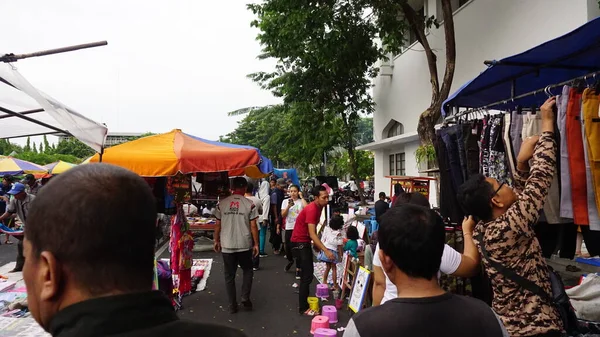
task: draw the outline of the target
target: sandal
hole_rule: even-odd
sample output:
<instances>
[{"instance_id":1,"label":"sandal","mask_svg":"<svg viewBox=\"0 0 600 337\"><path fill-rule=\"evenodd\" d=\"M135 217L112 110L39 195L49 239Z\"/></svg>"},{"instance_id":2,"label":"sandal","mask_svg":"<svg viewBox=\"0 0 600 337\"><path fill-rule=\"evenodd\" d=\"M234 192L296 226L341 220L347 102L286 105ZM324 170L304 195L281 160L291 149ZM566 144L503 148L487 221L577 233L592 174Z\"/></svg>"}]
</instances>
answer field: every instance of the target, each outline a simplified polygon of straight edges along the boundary
<instances>
[{"instance_id":1,"label":"sandal","mask_svg":"<svg viewBox=\"0 0 600 337\"><path fill-rule=\"evenodd\" d=\"M567 265L566 267L566 271L571 272L578 272L582 270L578 267L574 265Z\"/></svg>"},{"instance_id":2,"label":"sandal","mask_svg":"<svg viewBox=\"0 0 600 337\"><path fill-rule=\"evenodd\" d=\"M317 312L311 309L309 309L305 311L302 315L307 316L314 317L312 316L317 316L318 314Z\"/></svg>"}]
</instances>

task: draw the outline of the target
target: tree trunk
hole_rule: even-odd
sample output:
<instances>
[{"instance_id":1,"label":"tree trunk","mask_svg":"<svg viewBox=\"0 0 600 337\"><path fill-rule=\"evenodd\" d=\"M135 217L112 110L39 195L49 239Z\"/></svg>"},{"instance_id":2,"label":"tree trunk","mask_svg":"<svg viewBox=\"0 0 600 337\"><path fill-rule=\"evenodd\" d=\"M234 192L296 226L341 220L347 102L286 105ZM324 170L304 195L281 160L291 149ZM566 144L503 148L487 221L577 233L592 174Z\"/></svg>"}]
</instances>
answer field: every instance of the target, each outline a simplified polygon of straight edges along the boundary
<instances>
[{"instance_id":1,"label":"tree trunk","mask_svg":"<svg viewBox=\"0 0 600 337\"><path fill-rule=\"evenodd\" d=\"M419 21L411 22L410 15L405 16L412 26L423 33L423 41L418 40L423 45L429 66L433 92L430 107L421 114L418 124L417 129L420 139L422 145L432 144L435 138L435 126L440 118L442 105L449 95L455 70L456 54L456 49L454 25L451 0L441 0L442 9L443 13L446 51L446 64L444 76L440 90L438 80L437 63L433 52L424 34L423 24L419 25ZM406 9L405 14L411 10L416 14L412 8L410 10ZM439 87L433 88L434 81ZM410 7L407 3L404 7ZM415 31L418 37L420 35Z\"/></svg>"},{"instance_id":2,"label":"tree trunk","mask_svg":"<svg viewBox=\"0 0 600 337\"><path fill-rule=\"evenodd\" d=\"M361 186L358 175L358 164L356 161L356 153L354 147L354 128L349 124L353 122L346 120L352 118L343 116L342 119L344 123L344 128L346 133L347 141L347 148L348 156L350 163L350 170L351 180L353 180L357 186L360 201L360 205L366 205L366 202L363 189Z\"/></svg>"}]
</instances>

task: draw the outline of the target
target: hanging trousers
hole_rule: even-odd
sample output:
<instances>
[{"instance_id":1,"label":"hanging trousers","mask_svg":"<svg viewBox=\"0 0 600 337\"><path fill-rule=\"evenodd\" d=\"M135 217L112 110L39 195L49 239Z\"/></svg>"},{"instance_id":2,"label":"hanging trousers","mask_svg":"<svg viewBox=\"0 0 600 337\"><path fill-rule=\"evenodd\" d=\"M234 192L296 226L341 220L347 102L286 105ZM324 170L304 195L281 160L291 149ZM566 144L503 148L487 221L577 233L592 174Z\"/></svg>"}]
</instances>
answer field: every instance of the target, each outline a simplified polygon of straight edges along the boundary
<instances>
[{"instance_id":1,"label":"hanging trousers","mask_svg":"<svg viewBox=\"0 0 600 337\"><path fill-rule=\"evenodd\" d=\"M447 151L448 157L448 162L450 166L450 172L453 186L455 191L457 191L464 181L461 165L461 154L459 146L458 138L458 134L461 134L461 140L462 138L462 134L458 128L461 125L456 125L451 127L440 130L441 135ZM464 152L464 144L462 147Z\"/></svg>"},{"instance_id":2,"label":"hanging trousers","mask_svg":"<svg viewBox=\"0 0 600 337\"><path fill-rule=\"evenodd\" d=\"M560 219L560 185L557 172L555 172L549 191L544 203L543 213L540 218L540 222L546 222L552 224L556 224L566 222ZM531 136L541 135L541 115L528 113L523 118L522 138L525 139Z\"/></svg>"},{"instance_id":3,"label":"hanging trousers","mask_svg":"<svg viewBox=\"0 0 600 337\"><path fill-rule=\"evenodd\" d=\"M448 152L441 135L441 129L437 133L436 138L433 144L436 152L436 159L437 157L440 173L440 211L444 217L450 218L451 222L460 223L463 218L463 214L462 209L459 205L457 199L457 191L454 189L451 175L451 171L448 158Z\"/></svg>"},{"instance_id":4,"label":"hanging trousers","mask_svg":"<svg viewBox=\"0 0 600 337\"><path fill-rule=\"evenodd\" d=\"M557 98L558 120L558 125L560 136L560 142L559 146L560 158L559 162L560 168L561 187L560 206L560 216L564 218L573 218L573 209L570 183L571 181L569 165L569 155L568 150L566 129L567 111L570 88L569 86L564 86L561 95Z\"/></svg>"},{"instance_id":5,"label":"hanging trousers","mask_svg":"<svg viewBox=\"0 0 600 337\"><path fill-rule=\"evenodd\" d=\"M600 209L600 128L599 105L599 98L593 89L589 89L584 90L582 101L582 114L585 138L584 145L586 158L586 165L588 176L587 189L589 214L589 224L591 230L600 231L600 220L598 216L598 209Z\"/></svg>"},{"instance_id":6,"label":"hanging trousers","mask_svg":"<svg viewBox=\"0 0 600 337\"><path fill-rule=\"evenodd\" d=\"M513 177L516 169L516 161L515 157L513 153L512 144L510 136L510 132L512 124L511 122L512 118L511 114L508 113L504 115L503 134L503 138L505 150L505 153L510 171L510 176Z\"/></svg>"},{"instance_id":7,"label":"hanging trousers","mask_svg":"<svg viewBox=\"0 0 600 337\"><path fill-rule=\"evenodd\" d=\"M510 136L512 144L512 149L514 158L517 158L522 142L523 117L523 116L515 111L511 113L511 117Z\"/></svg>"},{"instance_id":8,"label":"hanging trousers","mask_svg":"<svg viewBox=\"0 0 600 337\"><path fill-rule=\"evenodd\" d=\"M586 172L581 121L580 122L581 104L581 93L578 93L576 89L571 88L569 92L569 101L567 107L566 129L567 143L569 159L569 167L571 195L573 210L573 215L574 223L580 225L589 225L588 217L587 196L587 185L585 177Z\"/></svg>"},{"instance_id":9,"label":"hanging trousers","mask_svg":"<svg viewBox=\"0 0 600 337\"><path fill-rule=\"evenodd\" d=\"M467 171L467 176L464 178L467 179L472 176L479 173L479 145L478 143L482 126L481 121L475 121L469 124L467 132L464 136L465 140L466 161Z\"/></svg>"}]
</instances>

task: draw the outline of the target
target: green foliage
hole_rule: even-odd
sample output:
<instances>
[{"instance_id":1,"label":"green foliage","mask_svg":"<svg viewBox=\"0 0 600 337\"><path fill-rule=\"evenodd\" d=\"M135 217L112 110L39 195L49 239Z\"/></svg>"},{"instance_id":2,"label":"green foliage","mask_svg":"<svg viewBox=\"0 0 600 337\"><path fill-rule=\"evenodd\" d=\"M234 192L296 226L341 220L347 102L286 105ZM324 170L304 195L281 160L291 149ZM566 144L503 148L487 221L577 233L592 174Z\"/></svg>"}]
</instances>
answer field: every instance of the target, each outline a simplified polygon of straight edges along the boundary
<instances>
[{"instance_id":1,"label":"green foliage","mask_svg":"<svg viewBox=\"0 0 600 337\"><path fill-rule=\"evenodd\" d=\"M24 148L23 147L23 151L27 152L31 152L32 150L31 145L31 141L30 137L27 137L26 144Z\"/></svg>"},{"instance_id":2,"label":"green foliage","mask_svg":"<svg viewBox=\"0 0 600 337\"><path fill-rule=\"evenodd\" d=\"M59 142L54 152L61 155L70 155L77 158L83 159L92 155L96 152L82 142L75 138L70 138Z\"/></svg>"},{"instance_id":3,"label":"green foliage","mask_svg":"<svg viewBox=\"0 0 600 337\"><path fill-rule=\"evenodd\" d=\"M16 158L24 160L35 163L39 165L44 165L55 162L61 160L66 162L78 164L83 160L72 155L41 153L25 152L15 155L15 159Z\"/></svg>"},{"instance_id":4,"label":"green foliage","mask_svg":"<svg viewBox=\"0 0 600 337\"><path fill-rule=\"evenodd\" d=\"M331 154L328 158L328 174L340 177L345 177L350 173L348 152L344 150ZM355 153L358 166L358 171L357 176L359 180L364 180L368 177L372 177L374 174L374 160L372 152L368 151L356 151Z\"/></svg>"},{"instance_id":5,"label":"green foliage","mask_svg":"<svg viewBox=\"0 0 600 337\"><path fill-rule=\"evenodd\" d=\"M261 31L257 38L263 47L263 52L258 58L273 58L278 60L274 72L261 72L248 75L264 89L271 90L274 95L283 98L284 106L309 105L307 123L294 124L298 128L311 131L326 121L339 126L340 144L347 150L350 161L349 166L353 176L358 176L358 165L354 147L368 140L355 138L360 128L361 117L371 114L374 110L374 103L370 94L371 80L378 72L377 61L386 57L386 53L398 51L403 44L408 26L404 20L399 20L398 15L402 9L396 0L321 0L315 1L279 0L268 0L247 6L258 18L250 24ZM383 49L376 42L377 37L384 41ZM323 134L311 132L319 138Z\"/></svg>"},{"instance_id":6,"label":"green foliage","mask_svg":"<svg viewBox=\"0 0 600 337\"><path fill-rule=\"evenodd\" d=\"M47 137L45 134L43 137L43 143L44 147L43 152L41 149L40 152L48 153L52 153L54 149L50 144L47 139Z\"/></svg>"},{"instance_id":7,"label":"green foliage","mask_svg":"<svg viewBox=\"0 0 600 337\"><path fill-rule=\"evenodd\" d=\"M149 136L156 135L156 133L148 132L147 132L139 136L136 136L130 137L129 136L128 141L130 141L142 138Z\"/></svg>"},{"instance_id":8,"label":"green foliage","mask_svg":"<svg viewBox=\"0 0 600 337\"><path fill-rule=\"evenodd\" d=\"M2 155L6 156L10 155L13 151L18 153L23 151L23 148L15 144L10 143L9 140L5 139L0 139L0 155Z\"/></svg>"},{"instance_id":9,"label":"green foliage","mask_svg":"<svg viewBox=\"0 0 600 337\"><path fill-rule=\"evenodd\" d=\"M436 154L434 146L431 144L427 144L419 146L415 152L415 158L418 166L419 165L428 162L436 162Z\"/></svg>"}]
</instances>

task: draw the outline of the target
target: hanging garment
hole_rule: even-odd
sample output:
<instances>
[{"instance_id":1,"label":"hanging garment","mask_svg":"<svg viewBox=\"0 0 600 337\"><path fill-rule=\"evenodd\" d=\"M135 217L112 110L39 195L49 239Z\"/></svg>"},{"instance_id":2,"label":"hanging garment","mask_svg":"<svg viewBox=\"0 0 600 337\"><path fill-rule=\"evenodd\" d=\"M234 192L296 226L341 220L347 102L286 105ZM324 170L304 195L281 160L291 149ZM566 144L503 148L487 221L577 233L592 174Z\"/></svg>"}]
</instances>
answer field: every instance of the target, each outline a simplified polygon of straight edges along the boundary
<instances>
[{"instance_id":1,"label":"hanging garment","mask_svg":"<svg viewBox=\"0 0 600 337\"><path fill-rule=\"evenodd\" d=\"M458 187L461 186L464 181L463 171L461 166L461 153L464 157L464 145L459 145L462 141L462 136L461 125L455 125L450 127L440 129L440 134L446 147L449 166L454 191L458 191ZM459 143L459 133L461 141ZM464 158L462 162L465 162Z\"/></svg>"},{"instance_id":2,"label":"hanging garment","mask_svg":"<svg viewBox=\"0 0 600 337\"><path fill-rule=\"evenodd\" d=\"M513 153L512 144L510 136L510 132L512 115L513 114L507 113L504 115L503 132L503 139L505 150L505 156L506 156L509 169L509 174L511 181L516 169L516 158Z\"/></svg>"},{"instance_id":3,"label":"hanging garment","mask_svg":"<svg viewBox=\"0 0 600 337\"><path fill-rule=\"evenodd\" d=\"M465 136L466 161L467 171L467 175L465 178L465 180L474 175L479 173L479 143L480 135L482 127L482 122L478 120L466 124L468 127L468 132Z\"/></svg>"},{"instance_id":4,"label":"hanging garment","mask_svg":"<svg viewBox=\"0 0 600 337\"><path fill-rule=\"evenodd\" d=\"M560 142L559 147L560 159L559 157L561 190L560 201L560 216L564 218L573 218L573 208L571 195L569 161L566 128L567 110L569 99L569 92L571 88L568 86L564 86L561 94L557 100L558 120L557 118L560 137Z\"/></svg>"},{"instance_id":5,"label":"hanging garment","mask_svg":"<svg viewBox=\"0 0 600 337\"><path fill-rule=\"evenodd\" d=\"M490 164L489 159L489 151L490 131L491 129L489 124L491 120L487 116L482 120L483 126L480 141L480 164L479 162L480 169L480 173L487 177L489 174L489 168Z\"/></svg>"},{"instance_id":6,"label":"hanging garment","mask_svg":"<svg viewBox=\"0 0 600 337\"><path fill-rule=\"evenodd\" d=\"M500 182L504 182L512 186L512 179L509 175L509 170L504 145L502 132L503 124L503 116L495 116L490 120L489 155L489 167L488 169L489 177L493 178Z\"/></svg>"},{"instance_id":7,"label":"hanging garment","mask_svg":"<svg viewBox=\"0 0 600 337\"><path fill-rule=\"evenodd\" d=\"M583 120L582 127L582 133L585 137L584 146L584 152L586 172L587 199L588 215L590 230L596 231L600 231L600 217L598 213L598 203L600 196L600 119L598 116L599 106L599 99L593 89L586 88L582 97L582 116Z\"/></svg>"},{"instance_id":8,"label":"hanging garment","mask_svg":"<svg viewBox=\"0 0 600 337\"><path fill-rule=\"evenodd\" d=\"M459 206L457 198L457 190L455 190L453 185L451 171L449 163L447 150L441 135L441 130L438 130L433 144L436 152L436 157L438 161L440 173L440 211L444 217L450 218L453 223L459 223L463 220L464 214L461 207Z\"/></svg>"},{"instance_id":9,"label":"hanging garment","mask_svg":"<svg viewBox=\"0 0 600 337\"><path fill-rule=\"evenodd\" d=\"M545 199L543 211L540 217L540 222L546 222L550 224L565 223L571 221L567 219L561 219L560 214L560 183L558 177L559 173L555 172L546 199ZM541 116L538 114L533 114L529 112L523 116L523 121L522 138L525 139L532 136L541 135Z\"/></svg>"},{"instance_id":10,"label":"hanging garment","mask_svg":"<svg viewBox=\"0 0 600 337\"><path fill-rule=\"evenodd\" d=\"M523 117L524 116L516 111L511 113L511 118L510 135L512 144L513 158L517 158L522 142Z\"/></svg>"},{"instance_id":11,"label":"hanging garment","mask_svg":"<svg viewBox=\"0 0 600 337\"><path fill-rule=\"evenodd\" d=\"M573 211L573 217L575 224L582 225L589 225L587 201L587 185L585 177L586 173L583 141L580 117L581 111L581 100L582 94L572 87L569 92L569 99L567 107L566 129L566 133L568 153L571 195Z\"/></svg>"}]
</instances>

